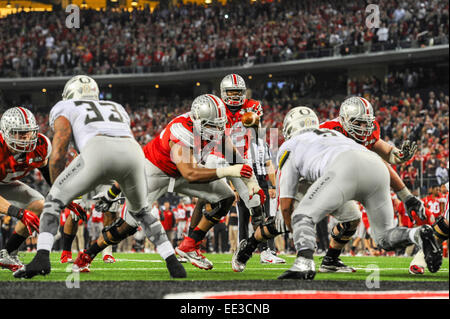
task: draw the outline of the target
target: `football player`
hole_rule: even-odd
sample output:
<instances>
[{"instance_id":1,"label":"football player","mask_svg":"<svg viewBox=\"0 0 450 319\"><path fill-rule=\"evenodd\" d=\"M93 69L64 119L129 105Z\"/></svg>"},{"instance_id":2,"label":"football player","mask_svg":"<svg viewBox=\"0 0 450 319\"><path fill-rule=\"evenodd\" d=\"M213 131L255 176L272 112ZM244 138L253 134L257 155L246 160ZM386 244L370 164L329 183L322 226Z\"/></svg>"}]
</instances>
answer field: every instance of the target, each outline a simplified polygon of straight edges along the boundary
<instances>
[{"instance_id":1,"label":"football player","mask_svg":"<svg viewBox=\"0 0 450 319\"><path fill-rule=\"evenodd\" d=\"M449 187L448 181L445 185L447 190L446 197L444 201L445 204L443 214L437 217L435 223L432 225L437 243L441 245L449 239L449 195L448 191ZM414 257L410 264L409 273L417 275L424 274L425 268L427 264L424 252L423 250L419 250Z\"/></svg>"},{"instance_id":2,"label":"football player","mask_svg":"<svg viewBox=\"0 0 450 319\"><path fill-rule=\"evenodd\" d=\"M50 180L53 184L46 198L41 220L37 245L37 253L31 262L13 273L16 278L31 278L37 275L45 275L51 272L51 267L49 255L54 242L54 237L58 229L60 211L74 199L92 190L97 186L113 179L119 183L127 200L130 213L143 227L147 236L153 236L163 239L160 223L151 216L147 200L145 173L145 157L142 149L133 137L130 127L130 119L124 108L120 104L110 101L99 101L99 89L95 80L87 76L82 75L73 77L66 83L62 95L62 100L51 109L49 119L50 125L54 131L53 148L49 161ZM185 277L187 272L172 253L165 261L172 277ZM80 154L66 167L66 155L72 136L75 145Z\"/></svg>"},{"instance_id":3,"label":"football player","mask_svg":"<svg viewBox=\"0 0 450 319\"><path fill-rule=\"evenodd\" d=\"M260 102L253 99L246 99L246 84L243 78L236 74L229 74L224 77L220 84L221 99L225 105L226 109L227 122L226 126L228 135L239 153L243 155L244 159L248 158L247 153L249 148L247 134L247 129L242 122L242 116L248 112L252 112L256 114L258 119L263 116L263 111ZM264 204L266 196L264 192L260 187L255 177L253 177L250 183L246 180L242 180L238 178L230 178L229 180L239 196L239 198L244 204L241 208L248 209L252 217L254 229L267 217L265 211L262 207ZM219 151L213 151L205 160L206 167L216 167L226 165L231 160L225 158L224 154ZM199 200L195 208L191 221L189 229L189 234L191 234L197 225L202 215L203 209L206 203L204 200ZM266 253L262 255L261 262L284 263L285 261L273 254L271 250L267 248L267 243L265 242L260 244L260 249ZM250 165L250 161L246 160Z\"/></svg>"},{"instance_id":4,"label":"football player","mask_svg":"<svg viewBox=\"0 0 450 319\"><path fill-rule=\"evenodd\" d=\"M319 128L325 128L335 130L377 154L384 160L390 174L390 184L393 190L397 193L398 197L404 204L409 217L413 221L412 215L414 210L419 218L425 220L426 218L425 209L422 201L411 193L391 165L398 165L406 162L411 159L417 148L416 144L409 141L405 141L400 150L380 138L380 127L373 114L373 109L371 103L365 98L353 96L344 100L340 107L338 118L321 123ZM330 245L326 255L323 259L320 270L326 272L349 272L350 268L339 259L340 254L343 248L350 240L356 231L360 222L359 218L344 224L340 223L334 227L331 233ZM354 210L358 210L356 203L348 204L347 209Z\"/></svg>"},{"instance_id":5,"label":"football player","mask_svg":"<svg viewBox=\"0 0 450 319\"><path fill-rule=\"evenodd\" d=\"M37 191L20 181L24 177L37 167L45 177L48 171L47 165L51 150L51 144L49 138L38 132L39 128L32 112L22 107L14 107L5 111L2 116L0 122L0 213L17 218L19 221L16 225L13 233L6 243L6 248L0 251L0 266L15 271L23 266L17 256L16 252L20 246L32 232L39 229L39 216L42 212L44 204L44 197Z\"/></svg>"},{"instance_id":6,"label":"football player","mask_svg":"<svg viewBox=\"0 0 450 319\"><path fill-rule=\"evenodd\" d=\"M389 187L390 181L389 172L383 160L365 147L333 130L319 128L319 121L314 111L306 107L296 107L288 112L283 122L283 132L286 142L281 146L278 154L279 166L279 188L280 208L287 226L293 233L294 242L297 252L297 257L292 267L281 275L278 279L313 279L316 272L313 257L316 244L315 224L329 214L335 217L343 225L360 218L360 210L344 209L349 201L359 201L366 209L370 224L372 237L377 246L387 251L413 244L422 246L429 270L433 272L438 270L442 262L442 254L437 245L431 226L426 225L416 228L395 227L394 216ZM312 184L296 207L294 203L297 196L301 177ZM349 232L343 227L341 236L348 236Z\"/></svg>"},{"instance_id":7,"label":"football player","mask_svg":"<svg viewBox=\"0 0 450 319\"><path fill-rule=\"evenodd\" d=\"M177 254L186 259L196 267L207 270L213 267L212 263L198 251L199 246L209 229L213 227L221 218L227 214L235 198L234 193L222 177L240 177L250 178L253 173L251 166L239 164L211 169L199 164L195 157L197 153L221 140L224 133L226 120L225 106L219 97L209 94L204 94L193 100L191 111L173 119L158 136L144 146L144 152L147 159L146 164L146 170L148 202L152 203L167 192L181 193L191 197L201 198L211 204L212 209L202 216L197 226L192 232L190 237L186 237L180 245L175 250ZM131 214L125 208L123 218L120 222L123 226L113 232L107 231L87 250L82 258L76 260L74 264L81 269L89 264L93 257L108 245L118 242L136 231L138 224ZM99 201L97 206L102 210L107 209L109 203L115 199L120 192L120 188L115 184ZM161 255L161 248L157 245L157 250Z\"/></svg>"}]
</instances>

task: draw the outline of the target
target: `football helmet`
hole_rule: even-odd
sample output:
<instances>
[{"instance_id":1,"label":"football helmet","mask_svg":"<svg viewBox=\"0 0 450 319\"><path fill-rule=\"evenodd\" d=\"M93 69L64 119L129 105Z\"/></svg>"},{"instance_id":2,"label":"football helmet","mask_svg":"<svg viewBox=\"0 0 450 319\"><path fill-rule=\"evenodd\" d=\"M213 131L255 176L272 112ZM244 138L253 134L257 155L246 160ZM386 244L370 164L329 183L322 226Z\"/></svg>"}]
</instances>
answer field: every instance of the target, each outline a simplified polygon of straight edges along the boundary
<instances>
[{"instance_id":1,"label":"football helmet","mask_svg":"<svg viewBox=\"0 0 450 319\"><path fill-rule=\"evenodd\" d=\"M339 112L339 120L344 130L354 139L359 142L365 142L372 133L375 127L374 124L375 119L372 106L370 102L364 98L355 96L346 99L341 105Z\"/></svg>"},{"instance_id":2,"label":"football helmet","mask_svg":"<svg viewBox=\"0 0 450 319\"><path fill-rule=\"evenodd\" d=\"M221 138L224 132L227 121L225 105L219 97L211 94L204 94L194 99L191 108L190 116L193 122L194 128L196 132L200 132L202 138L206 140L218 139Z\"/></svg>"},{"instance_id":3,"label":"football helmet","mask_svg":"<svg viewBox=\"0 0 450 319\"><path fill-rule=\"evenodd\" d=\"M224 103L229 106L237 108L243 105L245 101L246 97L246 85L244 79L240 76L236 74L230 74L225 76L222 80L220 84L221 97ZM228 96L228 90L239 91L239 95Z\"/></svg>"},{"instance_id":4,"label":"football helmet","mask_svg":"<svg viewBox=\"0 0 450 319\"><path fill-rule=\"evenodd\" d=\"M78 75L71 78L65 85L62 95L62 100L75 99L82 99L95 100L99 100L99 89L97 84L95 80L88 76L82 75Z\"/></svg>"},{"instance_id":5,"label":"football helmet","mask_svg":"<svg viewBox=\"0 0 450 319\"><path fill-rule=\"evenodd\" d=\"M20 153L27 152L32 152L36 147L38 136L39 127L36 122L36 120L32 112L25 108L21 107L14 107L5 111L0 121L0 128L3 134L4 139L10 149Z\"/></svg>"},{"instance_id":6,"label":"football helmet","mask_svg":"<svg viewBox=\"0 0 450 319\"><path fill-rule=\"evenodd\" d=\"M319 127L319 120L317 116L313 110L307 107L303 106L299 106L292 109L287 113L284 119L283 124L283 135L286 141L295 135L296 135L302 132L320 128Z\"/></svg>"}]
</instances>

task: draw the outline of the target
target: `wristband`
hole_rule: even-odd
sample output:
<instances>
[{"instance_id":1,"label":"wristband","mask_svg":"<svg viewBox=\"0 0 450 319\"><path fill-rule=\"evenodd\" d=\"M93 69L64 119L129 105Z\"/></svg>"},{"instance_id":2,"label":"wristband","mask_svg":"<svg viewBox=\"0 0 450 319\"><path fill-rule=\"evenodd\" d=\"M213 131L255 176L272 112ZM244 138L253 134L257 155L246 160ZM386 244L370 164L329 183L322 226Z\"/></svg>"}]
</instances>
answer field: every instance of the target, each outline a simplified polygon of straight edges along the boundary
<instances>
[{"instance_id":1,"label":"wristband","mask_svg":"<svg viewBox=\"0 0 450 319\"><path fill-rule=\"evenodd\" d=\"M115 186L117 185L113 185L108 191L108 196L114 199L120 194L121 190L117 187Z\"/></svg>"},{"instance_id":2,"label":"wristband","mask_svg":"<svg viewBox=\"0 0 450 319\"><path fill-rule=\"evenodd\" d=\"M407 187L406 186L396 193L401 201L404 202L408 199L413 196Z\"/></svg>"},{"instance_id":3,"label":"wristband","mask_svg":"<svg viewBox=\"0 0 450 319\"><path fill-rule=\"evenodd\" d=\"M23 216L23 209L21 209L13 205L10 205L7 211L7 214L10 216L14 217L18 219L21 219Z\"/></svg>"}]
</instances>

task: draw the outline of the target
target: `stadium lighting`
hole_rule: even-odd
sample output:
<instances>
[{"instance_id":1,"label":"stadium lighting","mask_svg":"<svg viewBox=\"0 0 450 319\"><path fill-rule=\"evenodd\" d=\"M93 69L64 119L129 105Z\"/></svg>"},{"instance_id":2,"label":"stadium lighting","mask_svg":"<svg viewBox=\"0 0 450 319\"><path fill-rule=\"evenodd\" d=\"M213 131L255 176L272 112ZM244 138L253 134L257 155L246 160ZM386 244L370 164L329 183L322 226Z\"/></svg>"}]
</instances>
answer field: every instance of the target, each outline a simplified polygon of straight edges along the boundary
<instances>
[{"instance_id":1,"label":"stadium lighting","mask_svg":"<svg viewBox=\"0 0 450 319\"><path fill-rule=\"evenodd\" d=\"M10 0L8 0L6 7L7 8L11 8L11 4Z\"/></svg>"},{"instance_id":2,"label":"stadium lighting","mask_svg":"<svg viewBox=\"0 0 450 319\"><path fill-rule=\"evenodd\" d=\"M83 9L87 8L87 5L86 0L83 0L82 4L81 5L82 10Z\"/></svg>"},{"instance_id":3,"label":"stadium lighting","mask_svg":"<svg viewBox=\"0 0 450 319\"><path fill-rule=\"evenodd\" d=\"M155 88L158 89L159 88L159 84L155 84Z\"/></svg>"},{"instance_id":4,"label":"stadium lighting","mask_svg":"<svg viewBox=\"0 0 450 319\"><path fill-rule=\"evenodd\" d=\"M118 2L118 0L109 0L114 3Z\"/></svg>"},{"instance_id":5,"label":"stadium lighting","mask_svg":"<svg viewBox=\"0 0 450 319\"><path fill-rule=\"evenodd\" d=\"M198 82L197 81L196 86L200 86L200 82Z\"/></svg>"},{"instance_id":6,"label":"stadium lighting","mask_svg":"<svg viewBox=\"0 0 450 319\"><path fill-rule=\"evenodd\" d=\"M211 4L212 2L212 0L205 0L205 4Z\"/></svg>"},{"instance_id":7,"label":"stadium lighting","mask_svg":"<svg viewBox=\"0 0 450 319\"><path fill-rule=\"evenodd\" d=\"M135 7L138 5L138 0L132 0L131 3L132 6Z\"/></svg>"}]
</instances>

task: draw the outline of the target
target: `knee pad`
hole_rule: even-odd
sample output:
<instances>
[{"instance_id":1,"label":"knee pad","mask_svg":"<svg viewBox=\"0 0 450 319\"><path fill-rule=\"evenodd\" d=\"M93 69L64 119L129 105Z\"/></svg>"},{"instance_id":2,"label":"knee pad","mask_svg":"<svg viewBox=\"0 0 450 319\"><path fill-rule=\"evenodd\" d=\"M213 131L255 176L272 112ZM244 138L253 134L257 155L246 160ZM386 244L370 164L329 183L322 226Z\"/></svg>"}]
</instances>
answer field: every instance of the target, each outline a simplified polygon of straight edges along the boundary
<instances>
[{"instance_id":1,"label":"knee pad","mask_svg":"<svg viewBox=\"0 0 450 319\"><path fill-rule=\"evenodd\" d=\"M449 239L449 228L448 221L442 216L440 216L435 222L432 226L434 233L435 236L441 240L443 240L444 241Z\"/></svg>"},{"instance_id":2,"label":"knee pad","mask_svg":"<svg viewBox=\"0 0 450 319\"><path fill-rule=\"evenodd\" d=\"M211 204L212 210L210 211L204 211L203 215L211 222L215 224L219 222L223 217L227 215L234 201L234 197L230 197L220 201L216 203Z\"/></svg>"},{"instance_id":3,"label":"knee pad","mask_svg":"<svg viewBox=\"0 0 450 319\"><path fill-rule=\"evenodd\" d=\"M57 233L59 225L59 217L61 212L65 206L62 201L54 198L50 195L48 195L45 202L43 211L40 217L40 228L41 232L48 232L53 234Z\"/></svg>"},{"instance_id":4,"label":"knee pad","mask_svg":"<svg viewBox=\"0 0 450 319\"><path fill-rule=\"evenodd\" d=\"M109 226L103 228L102 231L103 237L105 242L109 245L113 245L118 243L129 236L130 235L132 235L127 232L125 233L121 233L118 229L125 221L121 218L119 217ZM109 232L112 238L110 240L107 234Z\"/></svg>"},{"instance_id":5,"label":"knee pad","mask_svg":"<svg viewBox=\"0 0 450 319\"><path fill-rule=\"evenodd\" d=\"M331 237L337 242L341 244L345 244L350 241L354 234L355 234L360 221L359 218L358 220L347 222L337 224L334 228L331 233Z\"/></svg>"},{"instance_id":6,"label":"knee pad","mask_svg":"<svg viewBox=\"0 0 450 319\"><path fill-rule=\"evenodd\" d=\"M163 243L168 241L167 235L160 221L149 212L145 210L145 212L142 211L133 215L137 221L139 221L144 231L146 236L155 246L159 246Z\"/></svg>"},{"instance_id":7,"label":"knee pad","mask_svg":"<svg viewBox=\"0 0 450 319\"><path fill-rule=\"evenodd\" d=\"M267 240L273 238L279 234L281 233L277 230L275 222L275 218L276 217L272 216L265 221L261 224L261 234L263 238ZM267 232L266 230L267 228Z\"/></svg>"}]
</instances>

